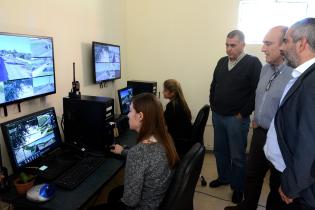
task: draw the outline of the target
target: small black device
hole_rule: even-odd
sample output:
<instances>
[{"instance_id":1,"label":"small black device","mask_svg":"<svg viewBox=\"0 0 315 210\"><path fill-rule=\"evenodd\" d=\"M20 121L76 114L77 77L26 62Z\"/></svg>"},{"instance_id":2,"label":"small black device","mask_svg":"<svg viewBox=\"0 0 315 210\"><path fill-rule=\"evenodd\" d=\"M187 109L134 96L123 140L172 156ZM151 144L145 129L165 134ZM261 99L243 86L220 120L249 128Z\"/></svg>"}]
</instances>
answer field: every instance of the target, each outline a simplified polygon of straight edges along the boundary
<instances>
[{"instance_id":1,"label":"small black device","mask_svg":"<svg viewBox=\"0 0 315 210\"><path fill-rule=\"evenodd\" d=\"M80 89L80 85L79 81L76 81L75 76L75 64L73 61L73 77L72 88L70 92L69 93L69 97L72 98L79 98L81 96Z\"/></svg>"},{"instance_id":2,"label":"small black device","mask_svg":"<svg viewBox=\"0 0 315 210\"><path fill-rule=\"evenodd\" d=\"M10 188L8 176L8 172L7 168L3 166L2 162L1 149L0 150L0 193L3 192L5 192L9 190Z\"/></svg>"},{"instance_id":3,"label":"small black device","mask_svg":"<svg viewBox=\"0 0 315 210\"><path fill-rule=\"evenodd\" d=\"M151 93L157 96L157 82L153 81L149 81L135 80L131 80L127 81L127 86L133 88L133 94L136 95L137 95L141 93L145 93L146 92Z\"/></svg>"},{"instance_id":4,"label":"small black device","mask_svg":"<svg viewBox=\"0 0 315 210\"><path fill-rule=\"evenodd\" d=\"M0 193L3 192L7 192L10 188L10 186L8 176L8 171L6 167L1 166L0 169Z\"/></svg>"},{"instance_id":5,"label":"small black device","mask_svg":"<svg viewBox=\"0 0 315 210\"><path fill-rule=\"evenodd\" d=\"M202 187L203 186L207 186L207 183L204 177L202 176L200 176L201 182Z\"/></svg>"},{"instance_id":6,"label":"small black device","mask_svg":"<svg viewBox=\"0 0 315 210\"><path fill-rule=\"evenodd\" d=\"M85 150L95 152L105 152L106 148L113 143L113 132L112 125L109 124L109 122L114 120L114 99L106 97L94 96L89 96L83 95L79 98L64 97L63 100L64 124L64 128L65 142L75 146L81 150Z\"/></svg>"},{"instance_id":7,"label":"small black device","mask_svg":"<svg viewBox=\"0 0 315 210\"><path fill-rule=\"evenodd\" d=\"M116 45L97 42L92 42L92 53L94 80L95 83L100 83L117 79L121 79L121 69L120 50L120 46Z\"/></svg>"}]
</instances>

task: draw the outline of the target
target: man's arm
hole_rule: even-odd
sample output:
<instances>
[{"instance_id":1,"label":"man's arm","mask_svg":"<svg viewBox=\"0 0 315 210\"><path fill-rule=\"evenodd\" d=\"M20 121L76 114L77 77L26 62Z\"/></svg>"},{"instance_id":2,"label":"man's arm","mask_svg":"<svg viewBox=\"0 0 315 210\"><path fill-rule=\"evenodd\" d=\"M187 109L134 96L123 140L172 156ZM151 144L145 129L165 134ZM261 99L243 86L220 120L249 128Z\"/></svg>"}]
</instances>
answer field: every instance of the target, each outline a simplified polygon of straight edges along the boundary
<instances>
[{"instance_id":1,"label":"man's arm","mask_svg":"<svg viewBox=\"0 0 315 210\"><path fill-rule=\"evenodd\" d=\"M209 99L210 105L211 107L214 106L214 97L215 93L216 81L216 71L217 73L219 66L222 64L220 64L222 60L222 57L218 62L216 66L213 74L213 78L210 86L210 90Z\"/></svg>"},{"instance_id":2,"label":"man's arm","mask_svg":"<svg viewBox=\"0 0 315 210\"><path fill-rule=\"evenodd\" d=\"M311 174L313 161L315 160L315 154L314 150L315 146L315 121L314 117L315 109L315 97L311 97L315 94L315 85L311 85L302 89L303 93L298 100L302 100L301 105L301 106L294 108L298 109L299 114L299 118L297 124L296 130L297 134L295 135L296 139L296 144L294 148L291 148L292 156L292 164L287 164L286 168L283 172L281 179L281 186L283 193L287 196L291 198L299 197L299 193L309 187L315 183L315 178Z\"/></svg>"},{"instance_id":3,"label":"man's arm","mask_svg":"<svg viewBox=\"0 0 315 210\"><path fill-rule=\"evenodd\" d=\"M258 58L256 57L251 58L254 59L255 59L252 64L252 66L250 72L250 94L247 102L243 108L240 111L241 116L245 117L250 115L254 109L255 107L255 95L257 86L259 79L262 66L262 65Z\"/></svg>"}]
</instances>

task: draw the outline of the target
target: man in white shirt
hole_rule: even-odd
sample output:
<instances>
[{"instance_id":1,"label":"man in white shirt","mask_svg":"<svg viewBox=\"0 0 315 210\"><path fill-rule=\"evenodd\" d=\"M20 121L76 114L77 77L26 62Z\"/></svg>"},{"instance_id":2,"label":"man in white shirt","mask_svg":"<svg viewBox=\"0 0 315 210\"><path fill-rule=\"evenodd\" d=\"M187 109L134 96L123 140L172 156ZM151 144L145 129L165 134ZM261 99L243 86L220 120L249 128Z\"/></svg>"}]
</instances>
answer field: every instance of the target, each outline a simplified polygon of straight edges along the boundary
<instances>
[{"instance_id":1,"label":"man in white shirt","mask_svg":"<svg viewBox=\"0 0 315 210\"><path fill-rule=\"evenodd\" d=\"M289 29L284 38L284 44L282 47L284 54L289 66L295 68L292 73L292 78L287 85L283 93L277 113L271 124L267 134L267 140L264 149L267 158L281 174L278 185L279 185L278 192L281 198L287 205L285 209L315 210L315 179L312 175L312 164L315 159L315 120L314 116L315 110L315 18L306 18L292 25Z\"/></svg>"}]
</instances>

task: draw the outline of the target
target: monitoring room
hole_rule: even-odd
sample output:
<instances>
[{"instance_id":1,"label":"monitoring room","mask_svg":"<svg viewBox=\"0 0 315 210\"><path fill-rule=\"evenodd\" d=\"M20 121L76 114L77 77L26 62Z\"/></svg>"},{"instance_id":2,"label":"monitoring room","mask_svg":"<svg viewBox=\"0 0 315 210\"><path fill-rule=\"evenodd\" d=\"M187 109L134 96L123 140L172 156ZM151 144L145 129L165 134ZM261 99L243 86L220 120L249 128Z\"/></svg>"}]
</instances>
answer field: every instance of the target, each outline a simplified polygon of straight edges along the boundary
<instances>
[{"instance_id":1,"label":"monitoring room","mask_svg":"<svg viewBox=\"0 0 315 210\"><path fill-rule=\"evenodd\" d=\"M270 63L262 49L264 37L271 28L278 25L290 26L297 21L310 16L315 9L315 0L270 0L266 1L224 0L219 1L199 0L88 0L66 0L42 1L0 0L0 121L1 125L0 140L0 209L129 209L222 210L227 206L234 206L242 201L244 189L239 191L218 178L216 158L214 154L214 130L209 101L210 88L219 59L226 55L228 32L238 29L245 33L244 53L255 56L258 72L256 76L258 82L261 66ZM173 94L168 82L173 82L173 78L184 94L184 111L189 107L188 121L189 139L180 137L178 142L173 143L170 123L177 124L166 116ZM269 190L269 172L267 172L260 196L257 209L265 209ZM247 139L247 154L252 138L253 128L250 122ZM153 146L158 142L164 137L163 147ZM247 114L248 120L254 118L251 110ZM145 182L144 186L131 186L138 182ZM142 177L152 172L155 178ZM141 201L145 196L141 195L146 189L148 197ZM269 12L275 16L264 17ZM79 172L88 168L87 173ZM187 132L184 128L179 134ZM125 184L125 189L118 187ZM160 168L155 172L152 168ZM168 126L170 136L166 130ZM140 161L140 165L133 164ZM262 26L257 28L259 22Z\"/></svg>"}]
</instances>

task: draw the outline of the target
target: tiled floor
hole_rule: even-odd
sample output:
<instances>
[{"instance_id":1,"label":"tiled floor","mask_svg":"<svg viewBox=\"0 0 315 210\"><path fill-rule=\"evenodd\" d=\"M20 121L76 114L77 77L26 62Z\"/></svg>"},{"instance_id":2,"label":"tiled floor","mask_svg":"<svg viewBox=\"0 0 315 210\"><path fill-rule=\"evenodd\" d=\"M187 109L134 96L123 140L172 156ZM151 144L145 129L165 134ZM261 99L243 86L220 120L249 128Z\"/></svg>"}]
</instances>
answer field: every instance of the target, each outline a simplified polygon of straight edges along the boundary
<instances>
[{"instance_id":1,"label":"tiled floor","mask_svg":"<svg viewBox=\"0 0 315 210\"><path fill-rule=\"evenodd\" d=\"M209 188L208 184L206 187L201 186L200 180L198 181L194 197L194 210L223 210L225 206L236 205L231 202L232 191L229 186L224 186L217 188ZM213 180L217 178L216 166L214 154L210 153L206 153L204 162L201 174L203 175L208 183ZM266 203L267 196L269 187L268 186L268 180L269 179L265 178L264 186L263 187L261 196L258 210L263 210Z\"/></svg>"}]
</instances>

